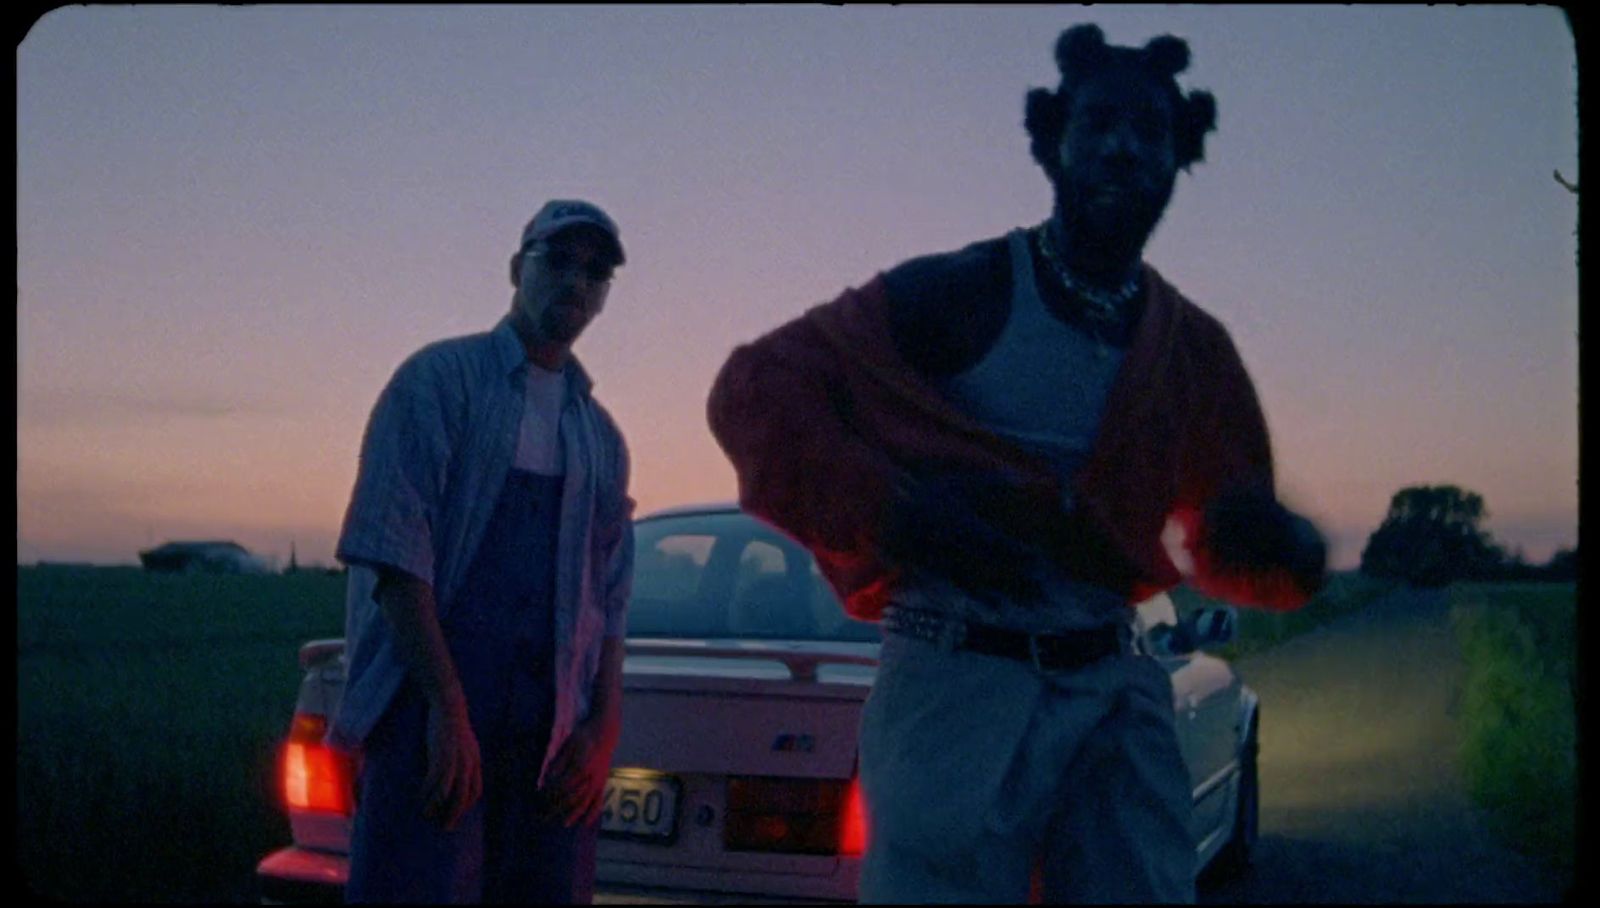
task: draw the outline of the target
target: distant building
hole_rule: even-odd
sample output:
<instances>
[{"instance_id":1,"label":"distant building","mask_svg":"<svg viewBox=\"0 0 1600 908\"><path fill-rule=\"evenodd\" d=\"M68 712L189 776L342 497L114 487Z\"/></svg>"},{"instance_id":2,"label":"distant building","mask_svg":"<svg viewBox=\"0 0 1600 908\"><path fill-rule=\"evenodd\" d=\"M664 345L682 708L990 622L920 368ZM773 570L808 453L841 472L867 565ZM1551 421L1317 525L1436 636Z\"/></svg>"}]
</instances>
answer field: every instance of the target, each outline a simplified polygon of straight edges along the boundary
<instances>
[{"instance_id":1,"label":"distant building","mask_svg":"<svg viewBox=\"0 0 1600 908\"><path fill-rule=\"evenodd\" d=\"M146 570L153 571L185 573L194 572L233 573L270 573L272 567L265 561L232 541L174 541L140 553L141 562Z\"/></svg>"}]
</instances>

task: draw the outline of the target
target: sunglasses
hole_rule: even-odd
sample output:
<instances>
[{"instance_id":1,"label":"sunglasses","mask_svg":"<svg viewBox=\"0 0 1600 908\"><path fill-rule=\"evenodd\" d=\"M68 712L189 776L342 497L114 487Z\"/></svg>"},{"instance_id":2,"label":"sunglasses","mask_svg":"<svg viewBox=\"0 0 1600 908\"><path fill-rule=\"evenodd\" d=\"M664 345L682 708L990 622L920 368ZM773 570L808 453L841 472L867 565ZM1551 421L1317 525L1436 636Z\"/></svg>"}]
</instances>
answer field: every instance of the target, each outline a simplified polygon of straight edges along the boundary
<instances>
[{"instance_id":1,"label":"sunglasses","mask_svg":"<svg viewBox=\"0 0 1600 908\"><path fill-rule=\"evenodd\" d=\"M546 266L557 272L568 272L577 267L577 257L572 253L562 249L535 245L524 251L525 256L543 259ZM581 267L582 274L592 283L608 283L614 278L615 265L601 262L592 262Z\"/></svg>"}]
</instances>

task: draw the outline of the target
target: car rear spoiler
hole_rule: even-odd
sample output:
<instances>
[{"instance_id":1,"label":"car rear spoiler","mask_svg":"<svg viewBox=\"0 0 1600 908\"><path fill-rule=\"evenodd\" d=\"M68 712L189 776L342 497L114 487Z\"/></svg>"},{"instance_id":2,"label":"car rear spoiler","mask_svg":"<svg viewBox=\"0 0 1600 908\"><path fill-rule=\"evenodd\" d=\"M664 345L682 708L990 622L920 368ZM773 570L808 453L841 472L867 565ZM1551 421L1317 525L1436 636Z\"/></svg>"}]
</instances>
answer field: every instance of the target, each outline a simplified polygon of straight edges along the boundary
<instances>
[{"instance_id":1,"label":"car rear spoiler","mask_svg":"<svg viewBox=\"0 0 1600 908\"><path fill-rule=\"evenodd\" d=\"M302 670L308 670L342 654L345 647L345 641L341 639L322 639L310 641L301 646L298 653L298 661Z\"/></svg>"},{"instance_id":2,"label":"car rear spoiler","mask_svg":"<svg viewBox=\"0 0 1600 908\"><path fill-rule=\"evenodd\" d=\"M679 642L661 641L638 642L628 641L626 645L626 656L655 656L775 661L783 663L795 681L813 682L817 680L817 668L824 664L846 664L876 666L880 660L872 656L787 650L756 645L721 644L686 641Z\"/></svg>"}]
</instances>

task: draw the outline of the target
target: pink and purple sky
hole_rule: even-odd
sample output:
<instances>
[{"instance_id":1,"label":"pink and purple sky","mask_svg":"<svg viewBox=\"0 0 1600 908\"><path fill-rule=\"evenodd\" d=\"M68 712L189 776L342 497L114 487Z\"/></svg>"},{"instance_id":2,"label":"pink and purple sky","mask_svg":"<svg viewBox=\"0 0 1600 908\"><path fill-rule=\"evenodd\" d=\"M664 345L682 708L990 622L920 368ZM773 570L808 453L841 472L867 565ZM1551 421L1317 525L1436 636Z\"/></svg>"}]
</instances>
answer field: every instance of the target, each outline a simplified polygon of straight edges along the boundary
<instances>
[{"instance_id":1,"label":"pink and purple sky","mask_svg":"<svg viewBox=\"0 0 1600 908\"><path fill-rule=\"evenodd\" d=\"M1515 6L1117 7L62 7L43 15L17 48L18 559L135 563L139 550L173 538L231 538L272 559L330 564L367 412L395 365L429 340L490 328L510 304L506 263L523 224L546 197L578 195L601 203L619 220L629 254L604 313L576 348L630 441L639 511L735 495L734 475L704 425L704 395L730 348L912 255L955 248L1044 218L1050 195L1021 128L1023 93L1057 81L1050 51L1061 28L1094 20L1119 44L1169 32L1189 39L1194 61L1181 83L1215 92L1220 124L1147 249L1147 260L1230 328L1264 399L1285 497L1331 534L1334 566L1353 566L1396 489L1415 483L1457 483L1485 496L1493 536L1537 562L1577 540L1578 496L1576 200L1551 175L1578 182L1575 48L1559 9Z\"/></svg>"}]
</instances>

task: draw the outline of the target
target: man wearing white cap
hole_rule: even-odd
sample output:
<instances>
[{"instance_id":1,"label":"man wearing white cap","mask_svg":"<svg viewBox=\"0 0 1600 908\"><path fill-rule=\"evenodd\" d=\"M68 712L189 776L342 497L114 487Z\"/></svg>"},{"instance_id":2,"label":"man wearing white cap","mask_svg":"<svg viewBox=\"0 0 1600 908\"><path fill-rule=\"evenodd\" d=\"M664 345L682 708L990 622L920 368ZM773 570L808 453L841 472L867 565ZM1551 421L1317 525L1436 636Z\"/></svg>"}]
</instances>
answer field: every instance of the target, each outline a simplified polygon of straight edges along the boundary
<instances>
[{"instance_id":1,"label":"man wearing white cap","mask_svg":"<svg viewBox=\"0 0 1600 908\"><path fill-rule=\"evenodd\" d=\"M591 394L592 383L570 348L605 303L614 271L625 259L616 224L601 208L581 200L553 200L530 221L509 267L514 292L509 313L490 331L433 343L412 355L397 370L373 408L336 554L350 567L346 623L347 681L328 741L361 757L346 901L587 903L592 896L598 816L620 725L622 645L633 555L628 451L619 428Z\"/></svg>"}]
</instances>

